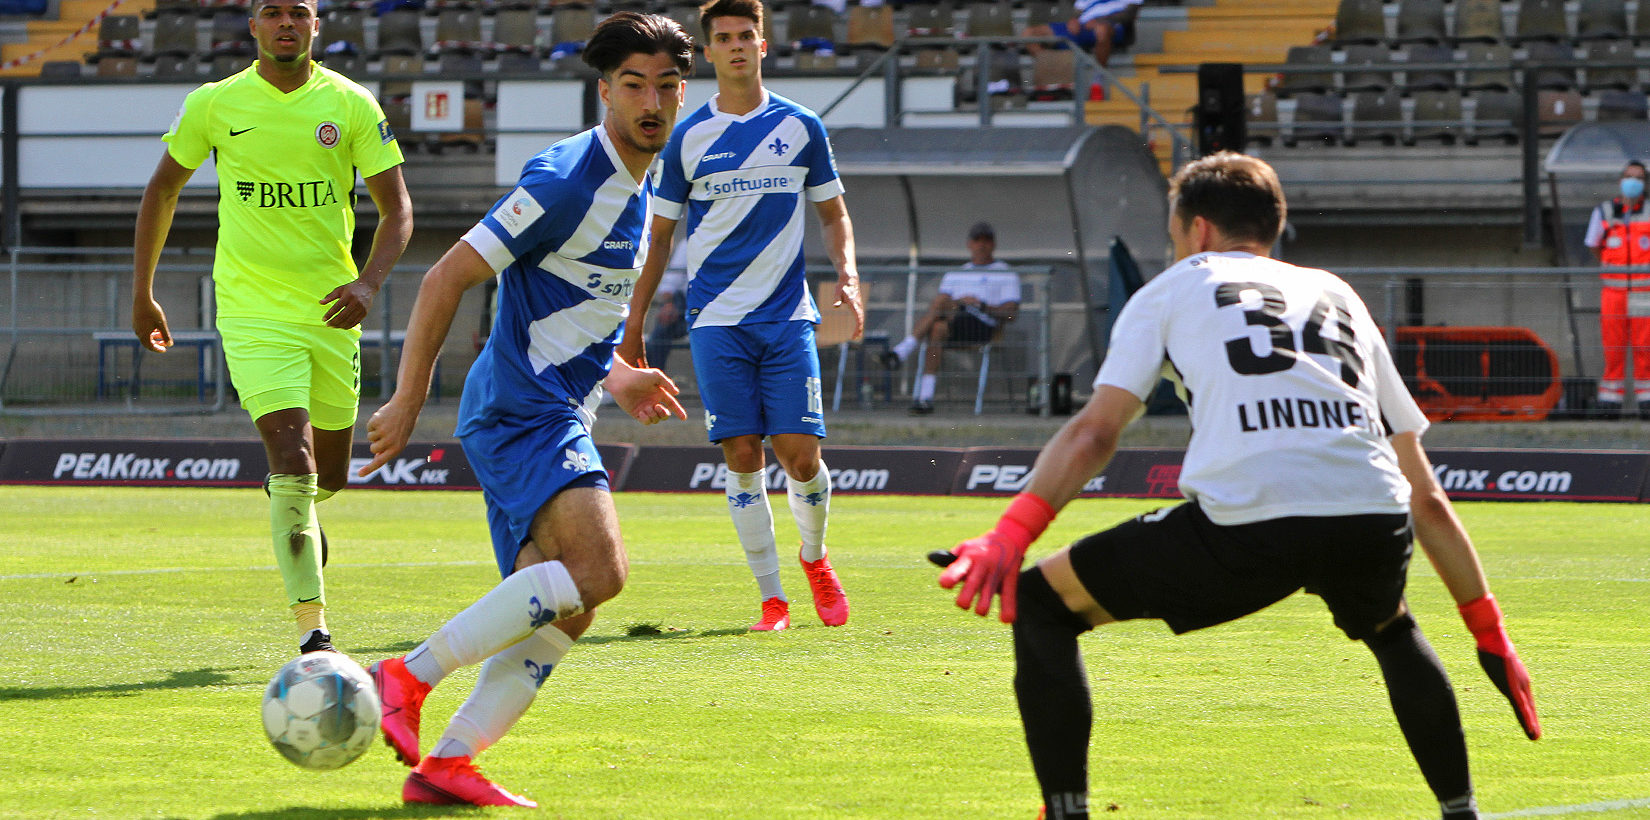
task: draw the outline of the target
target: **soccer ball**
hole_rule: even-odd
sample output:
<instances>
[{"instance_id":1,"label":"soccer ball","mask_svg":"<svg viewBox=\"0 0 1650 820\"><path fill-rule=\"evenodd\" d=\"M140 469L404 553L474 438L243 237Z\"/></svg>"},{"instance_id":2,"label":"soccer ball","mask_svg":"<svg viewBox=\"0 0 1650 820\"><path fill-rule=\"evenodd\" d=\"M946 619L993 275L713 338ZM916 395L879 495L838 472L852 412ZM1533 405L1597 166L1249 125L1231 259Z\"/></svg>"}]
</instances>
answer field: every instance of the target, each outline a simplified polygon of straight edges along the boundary
<instances>
[{"instance_id":1,"label":"soccer ball","mask_svg":"<svg viewBox=\"0 0 1650 820\"><path fill-rule=\"evenodd\" d=\"M380 725L380 701L370 675L351 659L337 652L312 652L287 663L267 686L262 705L262 720L268 740L285 758L302 767L321 770L339 769L361 756L374 740Z\"/></svg>"}]
</instances>

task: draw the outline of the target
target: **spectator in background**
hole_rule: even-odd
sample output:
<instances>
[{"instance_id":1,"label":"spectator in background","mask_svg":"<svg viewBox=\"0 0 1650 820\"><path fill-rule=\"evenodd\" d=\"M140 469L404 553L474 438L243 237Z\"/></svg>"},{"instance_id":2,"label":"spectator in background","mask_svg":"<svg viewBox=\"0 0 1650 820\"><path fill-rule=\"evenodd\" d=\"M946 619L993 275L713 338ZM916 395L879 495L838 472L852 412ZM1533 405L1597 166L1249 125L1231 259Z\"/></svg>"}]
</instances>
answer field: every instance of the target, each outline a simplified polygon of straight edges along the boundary
<instances>
[{"instance_id":1,"label":"spectator in background","mask_svg":"<svg viewBox=\"0 0 1650 820\"><path fill-rule=\"evenodd\" d=\"M655 309L654 323L645 340L645 355L650 366L661 370L665 368L673 344L688 335L688 326L686 320L686 292L687 284L686 241L675 243L670 260L661 277L655 299L659 306Z\"/></svg>"},{"instance_id":2,"label":"spectator in background","mask_svg":"<svg viewBox=\"0 0 1650 820\"><path fill-rule=\"evenodd\" d=\"M1597 399L1602 410L1619 412L1624 401L1627 353L1630 344L1634 363L1632 380L1641 418L1650 419L1650 273L1605 270L1602 274L1600 325L1605 369L1598 385ZM1650 268L1650 215L1645 206L1646 165L1636 160L1625 165L1620 180L1620 195L1596 206L1591 215L1584 241L1596 254L1599 264L1607 268Z\"/></svg>"},{"instance_id":3,"label":"spectator in background","mask_svg":"<svg viewBox=\"0 0 1650 820\"><path fill-rule=\"evenodd\" d=\"M884 364L895 370L918 349L922 340L927 342L922 375L916 387L910 414L927 415L933 412L932 402L945 345L979 345L992 341L1017 314L1021 297L1019 276L1005 263L995 258L995 231L989 223L979 222L969 229L966 240L971 260L960 269L946 273L941 281L938 294L908 336L884 354Z\"/></svg>"},{"instance_id":4,"label":"spectator in background","mask_svg":"<svg viewBox=\"0 0 1650 820\"><path fill-rule=\"evenodd\" d=\"M1125 50L1134 43L1135 22L1143 0L1077 0L1074 19L1028 26L1024 32L1027 37L1061 37L1091 52L1098 65L1107 66L1114 50ZM1042 47L1033 45L1028 47L1034 53Z\"/></svg>"}]
</instances>

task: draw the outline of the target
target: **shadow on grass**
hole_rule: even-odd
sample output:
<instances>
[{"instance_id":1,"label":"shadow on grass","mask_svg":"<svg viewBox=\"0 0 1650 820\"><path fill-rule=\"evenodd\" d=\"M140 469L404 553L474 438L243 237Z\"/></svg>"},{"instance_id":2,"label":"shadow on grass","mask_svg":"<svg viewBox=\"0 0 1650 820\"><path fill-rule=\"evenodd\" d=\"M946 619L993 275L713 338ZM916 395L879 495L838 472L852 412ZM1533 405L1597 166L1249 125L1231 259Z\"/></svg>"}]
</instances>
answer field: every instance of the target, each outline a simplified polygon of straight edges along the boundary
<instances>
[{"instance_id":1,"label":"shadow on grass","mask_svg":"<svg viewBox=\"0 0 1650 820\"><path fill-rule=\"evenodd\" d=\"M317 820L381 818L470 817L479 816L483 810L479 807L466 805L411 805L376 808L343 809L334 807L324 808L300 806L289 806L256 811L219 813L211 820Z\"/></svg>"},{"instance_id":2,"label":"shadow on grass","mask_svg":"<svg viewBox=\"0 0 1650 820\"><path fill-rule=\"evenodd\" d=\"M197 688L217 686L231 683L231 674L217 669L208 668L189 671L173 671L168 678L156 681L114 683L102 685L29 687L8 686L0 687L0 701L15 700L41 700L75 698L87 696L106 695L125 696L153 690Z\"/></svg>"},{"instance_id":3,"label":"shadow on grass","mask_svg":"<svg viewBox=\"0 0 1650 820\"><path fill-rule=\"evenodd\" d=\"M636 627L632 627L631 631L638 634L586 635L579 639L579 644L603 644L617 642L664 640L692 638L722 637L747 634L750 630L742 627L717 629L713 630L679 629L669 628L652 633L644 632L637 633Z\"/></svg>"},{"instance_id":4,"label":"shadow on grass","mask_svg":"<svg viewBox=\"0 0 1650 820\"><path fill-rule=\"evenodd\" d=\"M405 655L420 645L421 640L407 640L378 646L364 647L348 646L348 653L364 667L370 664L372 660L387 657L395 657Z\"/></svg>"}]
</instances>

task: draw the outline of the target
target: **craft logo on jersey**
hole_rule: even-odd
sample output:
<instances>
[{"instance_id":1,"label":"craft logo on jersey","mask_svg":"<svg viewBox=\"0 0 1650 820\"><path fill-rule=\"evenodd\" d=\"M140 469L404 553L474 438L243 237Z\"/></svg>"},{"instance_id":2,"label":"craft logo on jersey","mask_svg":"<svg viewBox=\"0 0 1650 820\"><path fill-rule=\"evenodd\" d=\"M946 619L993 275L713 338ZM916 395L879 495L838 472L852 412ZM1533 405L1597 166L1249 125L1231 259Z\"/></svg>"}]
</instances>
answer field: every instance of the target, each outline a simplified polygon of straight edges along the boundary
<instances>
[{"instance_id":1,"label":"craft logo on jersey","mask_svg":"<svg viewBox=\"0 0 1650 820\"><path fill-rule=\"evenodd\" d=\"M301 208L336 205L339 201L332 179L324 179L301 182L270 182L238 180L234 184L236 192L242 202L257 208Z\"/></svg>"},{"instance_id":2,"label":"craft logo on jersey","mask_svg":"<svg viewBox=\"0 0 1650 820\"><path fill-rule=\"evenodd\" d=\"M780 138L776 136L775 138L767 147L774 152L776 156L782 157L791 146L786 143Z\"/></svg>"},{"instance_id":3,"label":"craft logo on jersey","mask_svg":"<svg viewBox=\"0 0 1650 820\"><path fill-rule=\"evenodd\" d=\"M330 121L324 121L315 128L315 139L322 147L330 149L336 146L340 139L340 130L337 124Z\"/></svg>"}]
</instances>

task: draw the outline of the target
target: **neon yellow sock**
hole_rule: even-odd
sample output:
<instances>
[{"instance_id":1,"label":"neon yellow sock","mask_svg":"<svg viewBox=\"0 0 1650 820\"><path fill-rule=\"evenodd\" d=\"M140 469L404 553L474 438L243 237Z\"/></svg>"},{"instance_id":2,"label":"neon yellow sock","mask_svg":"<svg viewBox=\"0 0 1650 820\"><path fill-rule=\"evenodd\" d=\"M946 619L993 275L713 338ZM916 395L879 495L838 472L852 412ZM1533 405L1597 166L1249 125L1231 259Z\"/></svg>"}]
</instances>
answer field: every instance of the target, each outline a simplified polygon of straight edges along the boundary
<instances>
[{"instance_id":1,"label":"neon yellow sock","mask_svg":"<svg viewBox=\"0 0 1650 820\"><path fill-rule=\"evenodd\" d=\"M303 475L275 474L270 476L268 484L271 506L271 532L274 551L291 607L309 603L324 608L324 589L319 548L319 525L314 513L317 475L312 473Z\"/></svg>"},{"instance_id":2,"label":"neon yellow sock","mask_svg":"<svg viewBox=\"0 0 1650 820\"><path fill-rule=\"evenodd\" d=\"M318 504L327 500L336 495L339 491L330 490L317 486L314 502Z\"/></svg>"}]
</instances>

